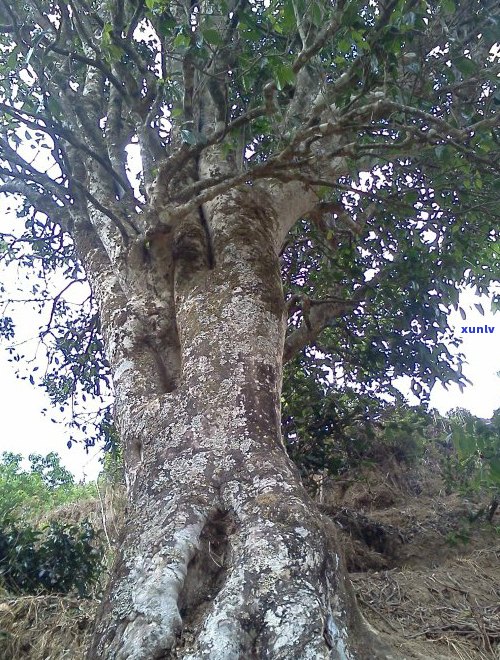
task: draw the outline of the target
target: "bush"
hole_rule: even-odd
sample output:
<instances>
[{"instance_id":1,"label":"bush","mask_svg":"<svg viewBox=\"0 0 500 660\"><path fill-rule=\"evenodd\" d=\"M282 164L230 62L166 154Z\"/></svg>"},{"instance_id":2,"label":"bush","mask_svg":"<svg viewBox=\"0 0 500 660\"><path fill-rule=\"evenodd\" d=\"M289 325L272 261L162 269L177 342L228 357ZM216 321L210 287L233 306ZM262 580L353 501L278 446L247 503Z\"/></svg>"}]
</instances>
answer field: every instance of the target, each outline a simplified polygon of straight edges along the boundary
<instances>
[{"instance_id":1,"label":"bush","mask_svg":"<svg viewBox=\"0 0 500 660\"><path fill-rule=\"evenodd\" d=\"M53 522L40 529L32 523L43 513L62 505L95 496L96 488L94 484L75 484L73 475L60 463L60 457L54 452L45 455L33 454L29 456L30 466L29 470L22 469L22 455L4 452L0 460L0 584L9 591L15 593L65 593L76 592L81 596L87 595L92 586L97 580L102 568L103 549L95 531L88 521L77 524Z\"/></svg>"},{"instance_id":2,"label":"bush","mask_svg":"<svg viewBox=\"0 0 500 660\"><path fill-rule=\"evenodd\" d=\"M116 442L112 449L105 452L102 461L103 468L99 476L99 483L103 482L112 486L125 485L125 474L122 448Z\"/></svg>"},{"instance_id":3,"label":"bush","mask_svg":"<svg viewBox=\"0 0 500 660\"><path fill-rule=\"evenodd\" d=\"M79 525L70 525L53 522L41 531L29 525L20 525L12 520L4 520L0 525L0 581L7 590L14 593L29 593L54 592L66 594L76 590L80 596L87 596L91 587L96 583L102 569L103 549L92 526L87 520Z\"/></svg>"},{"instance_id":4,"label":"bush","mask_svg":"<svg viewBox=\"0 0 500 660\"><path fill-rule=\"evenodd\" d=\"M488 490L491 494L491 503L486 517L491 521L500 502L500 410L495 411L490 421L476 417L466 410L456 409L449 413L448 418L443 421L443 429L446 434L444 441L453 447L454 453L446 457L443 470L447 494L457 489L470 493Z\"/></svg>"},{"instance_id":5,"label":"bush","mask_svg":"<svg viewBox=\"0 0 500 660\"><path fill-rule=\"evenodd\" d=\"M286 367L284 374L284 395L282 403L282 426L285 443L288 453L306 479L315 473L325 472L334 477L366 463L385 464L390 457L402 463L413 464L424 452L427 431L434 419L420 407L413 408L403 403L389 404L352 391L347 388L337 388L312 370L296 362Z\"/></svg>"}]
</instances>

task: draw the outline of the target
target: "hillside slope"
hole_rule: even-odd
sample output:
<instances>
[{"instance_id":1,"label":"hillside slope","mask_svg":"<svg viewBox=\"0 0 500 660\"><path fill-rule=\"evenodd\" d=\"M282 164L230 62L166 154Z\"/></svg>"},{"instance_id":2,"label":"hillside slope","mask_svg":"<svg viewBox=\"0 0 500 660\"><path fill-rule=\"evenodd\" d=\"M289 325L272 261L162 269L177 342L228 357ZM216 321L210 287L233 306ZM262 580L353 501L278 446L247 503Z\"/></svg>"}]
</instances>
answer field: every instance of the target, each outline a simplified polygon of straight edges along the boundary
<instances>
[{"instance_id":1,"label":"hillside slope","mask_svg":"<svg viewBox=\"0 0 500 660\"><path fill-rule=\"evenodd\" d=\"M317 494L318 506L336 521L354 587L366 619L398 649L402 659L439 660L491 660L500 657L500 517L498 510L490 524L481 518L469 520L488 501L485 496L466 497L455 493L447 495L438 466L430 459L410 469L392 459L382 466L369 466L335 480L325 480ZM81 660L89 638L98 597L83 601L70 596L14 596L4 593L0 597L0 658L7 660ZM60 508L49 515L60 520L76 522L88 517L102 531L104 540L112 546L117 537L120 517L123 511L123 491L108 488L101 499Z\"/></svg>"}]
</instances>

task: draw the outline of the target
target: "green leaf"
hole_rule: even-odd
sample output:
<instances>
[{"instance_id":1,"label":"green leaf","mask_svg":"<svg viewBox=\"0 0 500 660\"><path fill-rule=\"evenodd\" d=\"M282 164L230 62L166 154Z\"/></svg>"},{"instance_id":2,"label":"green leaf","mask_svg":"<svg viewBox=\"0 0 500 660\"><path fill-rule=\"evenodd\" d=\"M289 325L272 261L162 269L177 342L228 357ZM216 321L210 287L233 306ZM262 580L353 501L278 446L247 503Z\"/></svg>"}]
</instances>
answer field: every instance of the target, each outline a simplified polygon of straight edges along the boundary
<instances>
[{"instance_id":1,"label":"green leaf","mask_svg":"<svg viewBox=\"0 0 500 660\"><path fill-rule=\"evenodd\" d=\"M284 2L283 15L281 21L281 25L284 31L287 32L296 31L296 21L295 14L292 2Z\"/></svg>"},{"instance_id":2,"label":"green leaf","mask_svg":"<svg viewBox=\"0 0 500 660\"><path fill-rule=\"evenodd\" d=\"M454 154L454 150L450 146L446 145L437 145L434 150L437 157L444 165L450 163L453 158Z\"/></svg>"},{"instance_id":3,"label":"green leaf","mask_svg":"<svg viewBox=\"0 0 500 660\"><path fill-rule=\"evenodd\" d=\"M477 66L469 57L461 56L452 61L453 63L460 72L465 76L470 76L474 75L477 71Z\"/></svg>"},{"instance_id":4,"label":"green leaf","mask_svg":"<svg viewBox=\"0 0 500 660\"><path fill-rule=\"evenodd\" d=\"M405 194L405 198L408 204L412 206L418 201L419 195L418 191L413 189L409 191Z\"/></svg>"},{"instance_id":5,"label":"green leaf","mask_svg":"<svg viewBox=\"0 0 500 660\"><path fill-rule=\"evenodd\" d=\"M290 84L294 84L295 80L295 73L290 65L279 65L275 70L276 75L277 79L277 86L279 90L282 90L286 85Z\"/></svg>"},{"instance_id":6,"label":"green leaf","mask_svg":"<svg viewBox=\"0 0 500 660\"><path fill-rule=\"evenodd\" d=\"M175 38L173 42L173 46L176 48L188 48L190 45L190 38L187 36L181 33L179 33Z\"/></svg>"},{"instance_id":7,"label":"green leaf","mask_svg":"<svg viewBox=\"0 0 500 660\"><path fill-rule=\"evenodd\" d=\"M222 40L221 36L217 30L212 28L207 29L202 29L202 34L205 41L210 44L217 46L222 44Z\"/></svg>"},{"instance_id":8,"label":"green leaf","mask_svg":"<svg viewBox=\"0 0 500 660\"><path fill-rule=\"evenodd\" d=\"M352 42L345 38L342 38L337 44L337 50L342 53L346 54L351 52L352 46Z\"/></svg>"},{"instance_id":9,"label":"green leaf","mask_svg":"<svg viewBox=\"0 0 500 660\"><path fill-rule=\"evenodd\" d=\"M168 15L163 14L158 21L158 27L159 31L162 36L170 36L173 30L176 26L176 22L174 18Z\"/></svg>"},{"instance_id":10,"label":"green leaf","mask_svg":"<svg viewBox=\"0 0 500 660\"><path fill-rule=\"evenodd\" d=\"M455 13L456 9L455 1L453 0L441 0L440 4L442 9L445 14L449 14L450 15Z\"/></svg>"},{"instance_id":11,"label":"green leaf","mask_svg":"<svg viewBox=\"0 0 500 660\"><path fill-rule=\"evenodd\" d=\"M341 21L341 25L348 27L354 23L358 17L359 11L359 6L356 0L351 0L347 5L344 10L342 14Z\"/></svg>"},{"instance_id":12,"label":"green leaf","mask_svg":"<svg viewBox=\"0 0 500 660\"><path fill-rule=\"evenodd\" d=\"M323 13L319 3L315 2L310 5L310 13L312 20L313 24L317 27L321 27L323 19Z\"/></svg>"},{"instance_id":13,"label":"green leaf","mask_svg":"<svg viewBox=\"0 0 500 660\"><path fill-rule=\"evenodd\" d=\"M120 47L113 43L108 46L108 53L112 61L118 61L120 60L122 56L124 51Z\"/></svg>"},{"instance_id":14,"label":"green leaf","mask_svg":"<svg viewBox=\"0 0 500 660\"><path fill-rule=\"evenodd\" d=\"M7 69L12 71L16 69L18 57L19 49L17 45L9 55L6 62L6 67Z\"/></svg>"}]
</instances>

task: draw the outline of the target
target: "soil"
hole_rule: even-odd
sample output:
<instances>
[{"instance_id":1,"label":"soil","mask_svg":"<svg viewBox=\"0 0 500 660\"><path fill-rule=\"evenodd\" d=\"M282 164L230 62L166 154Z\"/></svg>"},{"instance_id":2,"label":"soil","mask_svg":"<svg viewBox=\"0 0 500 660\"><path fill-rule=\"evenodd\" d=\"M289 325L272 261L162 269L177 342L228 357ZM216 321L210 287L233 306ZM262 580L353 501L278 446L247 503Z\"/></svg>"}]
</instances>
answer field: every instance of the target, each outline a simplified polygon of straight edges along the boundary
<instances>
[{"instance_id":1,"label":"soil","mask_svg":"<svg viewBox=\"0 0 500 660\"><path fill-rule=\"evenodd\" d=\"M318 496L321 509L336 521L352 581L365 618L399 650L400 658L437 660L452 659L500 659L500 517L498 509L490 524L483 516L473 517L490 502L491 494L477 492L474 496L457 493L446 494L439 466L430 458L416 470L390 461L384 466L368 466L355 474L325 482Z\"/></svg>"}]
</instances>

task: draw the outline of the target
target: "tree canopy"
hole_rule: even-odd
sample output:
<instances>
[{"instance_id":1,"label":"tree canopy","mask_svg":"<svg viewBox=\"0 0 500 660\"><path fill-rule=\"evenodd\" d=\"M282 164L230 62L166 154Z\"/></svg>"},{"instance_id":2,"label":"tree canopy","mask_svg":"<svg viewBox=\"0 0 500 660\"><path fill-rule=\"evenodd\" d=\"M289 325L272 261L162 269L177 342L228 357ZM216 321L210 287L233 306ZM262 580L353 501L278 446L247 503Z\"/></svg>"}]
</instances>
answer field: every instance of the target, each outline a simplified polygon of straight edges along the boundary
<instances>
[{"instance_id":1,"label":"tree canopy","mask_svg":"<svg viewBox=\"0 0 500 660\"><path fill-rule=\"evenodd\" d=\"M413 392L424 399L435 380L465 382L460 365L448 347L459 344L447 322L449 307L458 305L459 287L468 283L484 294L499 271L498 227L499 203L500 8L491 0L389 0L385 2L306 0L192 0L36 1L0 0L0 189L21 223L0 233L1 258L6 262L20 261L34 271L32 298L51 306L48 324L39 331L49 351L49 366L42 380L54 404L74 407L76 399L101 395L109 386L109 366L103 350L99 317L91 296L76 311L64 297L72 282L85 280L80 243L92 252L95 239L123 283L128 281L127 263L151 251L155 240L194 210L232 188L263 183L282 194L285 214L290 185L304 191L303 220L293 225L282 246L282 270L289 313L289 326L284 356L297 378L325 380L325 368L337 384L370 394L391 391L394 376L410 375ZM44 289L46 274L61 268L67 280L56 295ZM113 441L111 414L106 407L97 422L97 435ZM11 340L14 327L5 292L0 332ZM201 180L193 172L193 162L210 152L214 165ZM76 416L74 420L92 442L91 425Z\"/></svg>"}]
</instances>

